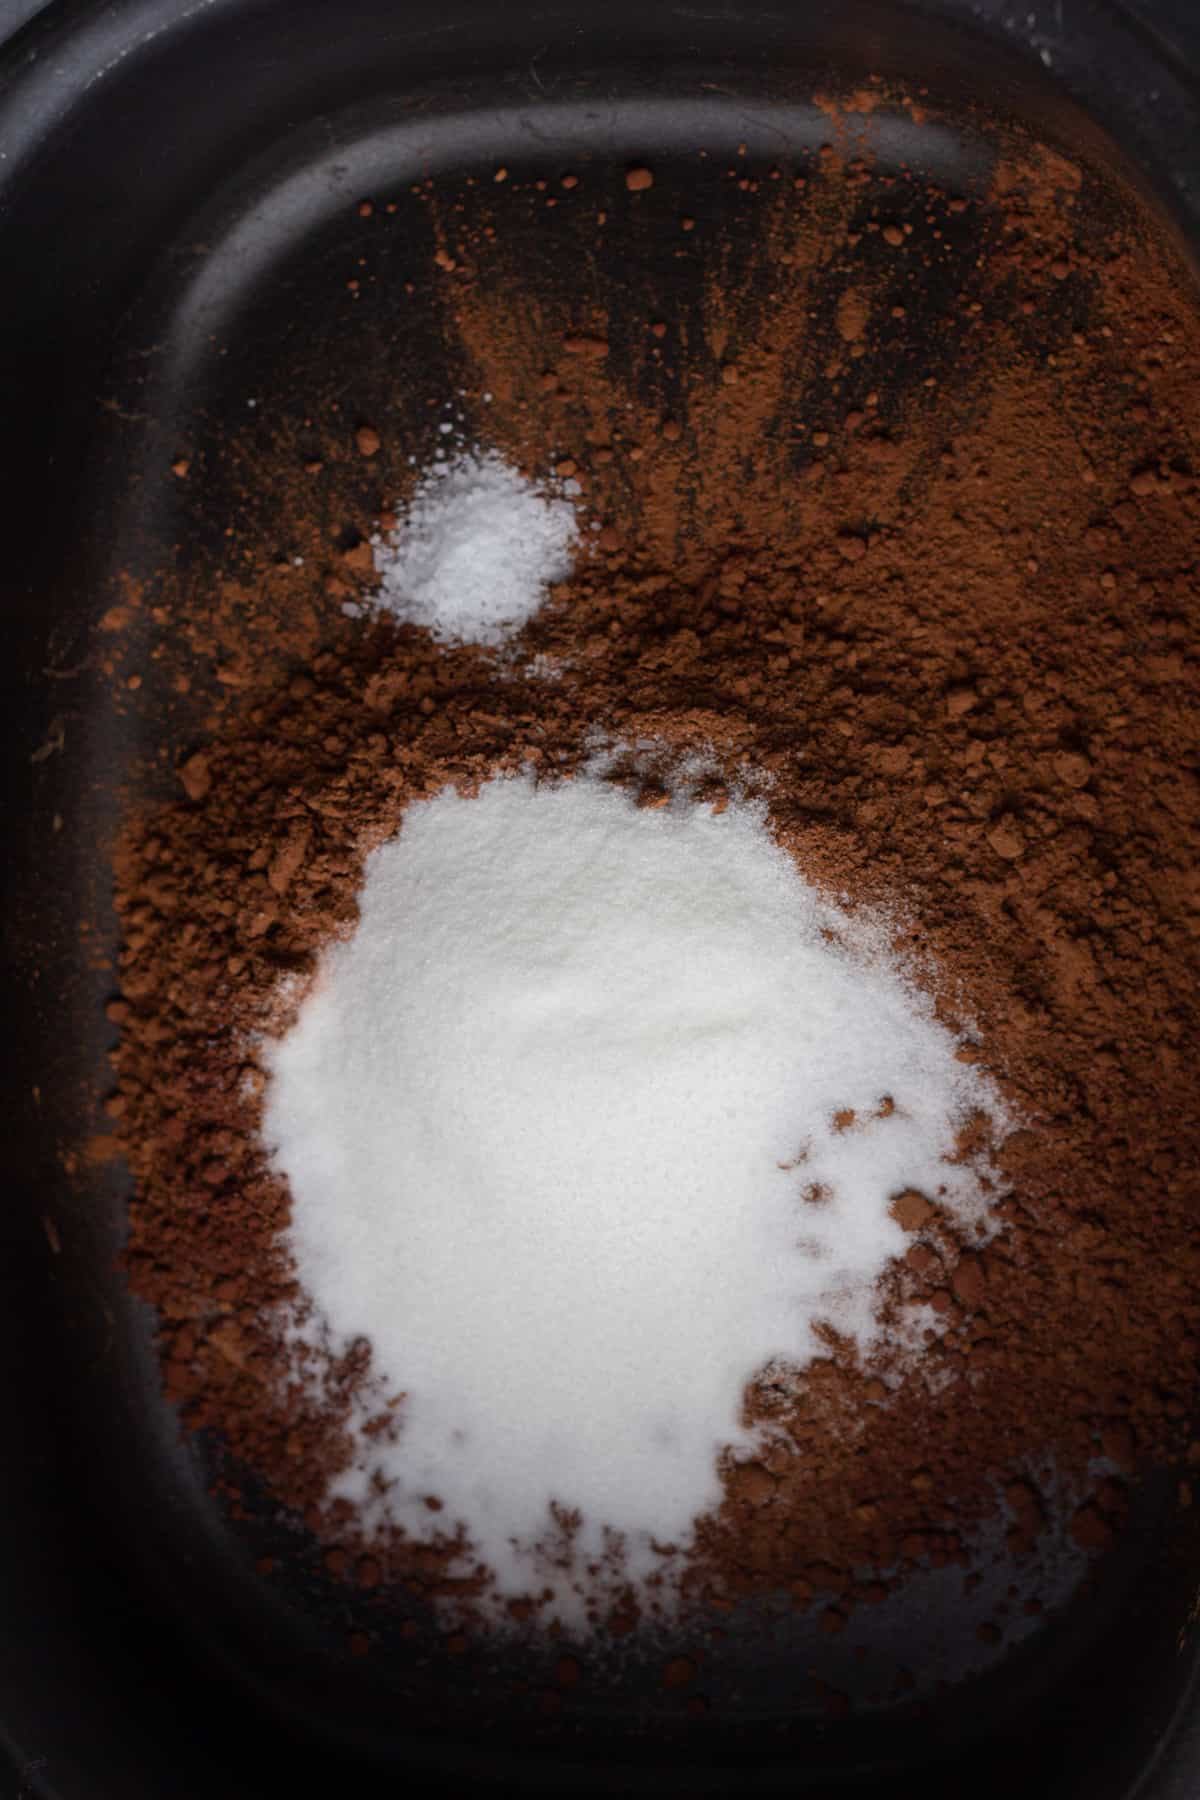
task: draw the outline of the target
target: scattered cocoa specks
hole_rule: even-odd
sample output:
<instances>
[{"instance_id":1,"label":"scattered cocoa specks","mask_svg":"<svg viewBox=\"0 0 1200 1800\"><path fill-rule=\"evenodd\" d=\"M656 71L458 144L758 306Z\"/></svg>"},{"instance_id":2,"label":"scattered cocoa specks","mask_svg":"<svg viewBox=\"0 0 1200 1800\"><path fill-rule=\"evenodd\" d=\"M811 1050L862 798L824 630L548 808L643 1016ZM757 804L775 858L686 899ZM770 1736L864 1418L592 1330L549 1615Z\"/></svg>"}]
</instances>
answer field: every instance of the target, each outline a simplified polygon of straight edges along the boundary
<instances>
[{"instance_id":1,"label":"scattered cocoa specks","mask_svg":"<svg viewBox=\"0 0 1200 1800\"><path fill-rule=\"evenodd\" d=\"M179 770L179 776L185 792L191 801L201 801L208 795L212 786L212 778L209 760L202 752L196 752L182 763Z\"/></svg>"},{"instance_id":2,"label":"scattered cocoa specks","mask_svg":"<svg viewBox=\"0 0 1200 1800\"><path fill-rule=\"evenodd\" d=\"M367 540L363 540L344 550L342 559L346 566L357 574L369 574L374 572L374 553L371 545Z\"/></svg>"},{"instance_id":3,"label":"scattered cocoa specks","mask_svg":"<svg viewBox=\"0 0 1200 1800\"><path fill-rule=\"evenodd\" d=\"M607 339L598 335L573 333L565 336L562 341L563 349L568 355L594 361L602 360L608 356L609 346Z\"/></svg>"},{"instance_id":4,"label":"scattered cocoa specks","mask_svg":"<svg viewBox=\"0 0 1200 1800\"><path fill-rule=\"evenodd\" d=\"M895 1196L890 1205L891 1215L904 1231L915 1232L921 1230L932 1221L935 1215L934 1209L926 1197L914 1189L906 1189Z\"/></svg>"}]
</instances>

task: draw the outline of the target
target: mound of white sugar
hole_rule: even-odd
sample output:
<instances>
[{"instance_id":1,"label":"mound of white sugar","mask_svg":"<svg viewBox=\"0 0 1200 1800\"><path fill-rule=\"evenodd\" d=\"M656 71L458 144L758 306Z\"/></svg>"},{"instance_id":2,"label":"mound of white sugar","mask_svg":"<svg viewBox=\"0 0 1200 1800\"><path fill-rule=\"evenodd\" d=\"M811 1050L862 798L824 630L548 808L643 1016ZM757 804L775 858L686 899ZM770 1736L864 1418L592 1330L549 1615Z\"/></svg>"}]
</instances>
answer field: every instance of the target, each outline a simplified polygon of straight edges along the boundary
<instances>
[{"instance_id":1,"label":"mound of white sugar","mask_svg":"<svg viewBox=\"0 0 1200 1800\"><path fill-rule=\"evenodd\" d=\"M382 580L376 600L401 619L425 626L440 641L497 644L526 621L542 604L549 586L568 577L578 530L574 507L568 498L543 493L494 452L461 455L433 464L422 477L394 534L377 542L374 562Z\"/></svg>"},{"instance_id":2,"label":"mound of white sugar","mask_svg":"<svg viewBox=\"0 0 1200 1800\"><path fill-rule=\"evenodd\" d=\"M734 805L721 814L685 801L646 811L603 780L582 777L556 785L497 778L471 800L447 790L409 810L399 835L369 858L356 935L328 952L293 1030L269 1047L265 1134L295 1198L291 1239L300 1277L335 1344L367 1336L382 1395L404 1394L394 1443L360 1436L358 1460L336 1490L426 1539L462 1523L503 1598L554 1586L558 1614L571 1621L571 1578L533 1553L551 1523L550 1502L582 1515L575 1547L582 1562L623 1533L628 1575L643 1581L660 1562L653 1544L685 1547L695 1518L719 1502L718 1453L753 1450L738 1413L745 1383L772 1358L799 1365L820 1349L813 1325L827 1320L865 1346L873 1337L873 1284L907 1241L887 1209L898 1190L919 1188L969 1225L983 1224L986 1205L975 1174L946 1160L966 1114L980 1108L1000 1122L998 1098L888 952L885 931L853 923L808 886L752 808Z\"/></svg>"}]
</instances>

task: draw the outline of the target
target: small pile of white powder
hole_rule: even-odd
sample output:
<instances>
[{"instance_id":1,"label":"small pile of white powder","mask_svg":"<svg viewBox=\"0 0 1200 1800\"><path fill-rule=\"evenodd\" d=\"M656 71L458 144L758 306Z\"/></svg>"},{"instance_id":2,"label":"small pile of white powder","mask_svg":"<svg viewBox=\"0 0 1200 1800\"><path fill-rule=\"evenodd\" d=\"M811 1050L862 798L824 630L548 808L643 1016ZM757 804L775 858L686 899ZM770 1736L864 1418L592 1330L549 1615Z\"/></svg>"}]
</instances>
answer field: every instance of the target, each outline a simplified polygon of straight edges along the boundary
<instances>
[{"instance_id":1,"label":"small pile of white powder","mask_svg":"<svg viewBox=\"0 0 1200 1800\"><path fill-rule=\"evenodd\" d=\"M551 585L569 576L579 528L570 498L541 491L495 452L461 453L432 465L420 480L395 533L375 541L375 562L382 584L374 600L401 619L424 626L440 641L496 645L527 621L541 605Z\"/></svg>"},{"instance_id":2,"label":"small pile of white powder","mask_svg":"<svg viewBox=\"0 0 1200 1800\"><path fill-rule=\"evenodd\" d=\"M754 1451L738 1412L746 1382L772 1360L800 1367L822 1347L813 1327L826 1320L864 1347L873 1340L876 1279L907 1242L888 1205L906 1187L934 1196L967 1229L986 1230L986 1201L976 1175L952 1157L957 1128L977 1108L1003 1122L996 1094L889 952L886 930L853 922L809 887L751 806L713 810L683 801L646 811L606 781L582 777L555 785L497 778L468 800L448 790L410 808L399 835L369 858L355 937L329 950L293 1030L269 1048L265 1133L294 1196L291 1242L300 1278L337 1349L360 1335L370 1339L379 1383L360 1420L402 1391L395 1442L366 1437L335 1490L426 1540L462 1524L500 1599L553 1586L557 1616L581 1625L573 1579L548 1555L552 1503L580 1514L575 1571L622 1535L625 1576L641 1583L663 1565L656 1545L686 1548L695 1519L721 1501L718 1459L724 1447Z\"/></svg>"}]
</instances>

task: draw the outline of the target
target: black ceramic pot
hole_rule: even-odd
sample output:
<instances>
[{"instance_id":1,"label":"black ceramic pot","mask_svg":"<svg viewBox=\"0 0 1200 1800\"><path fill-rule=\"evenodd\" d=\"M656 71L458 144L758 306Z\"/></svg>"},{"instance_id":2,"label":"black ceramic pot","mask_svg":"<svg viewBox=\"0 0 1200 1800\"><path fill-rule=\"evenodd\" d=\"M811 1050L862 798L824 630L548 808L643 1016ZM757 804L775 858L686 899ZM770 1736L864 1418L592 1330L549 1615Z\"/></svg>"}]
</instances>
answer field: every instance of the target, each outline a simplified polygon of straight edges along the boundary
<instances>
[{"instance_id":1,"label":"black ceramic pot","mask_svg":"<svg viewBox=\"0 0 1200 1800\"><path fill-rule=\"evenodd\" d=\"M903 154L969 166L986 148L987 116L1009 115L1133 176L1185 243L1200 245L1200 9L1185 0L519 0L337 0L0 0L0 491L6 829L6 1111L16 1164L0 1213L3 1456L0 1470L0 1791L63 1800L150 1800L450 1791L754 1792L1189 1800L1200 1794L1200 1716L1191 1615L1200 1570L1181 1523L1154 1493L1090 1609L979 1685L932 1706L916 1727L838 1727L789 1719L790 1672L747 1645L746 1679L763 1698L749 1724L712 1719L701 1734L607 1711L535 1739L483 1705L472 1732L439 1733L402 1703L390 1668L347 1658L344 1601L320 1586L265 1589L208 1499L198 1451L181 1445L157 1392L147 1320L115 1270L125 1192L113 1168L84 1186L62 1166L105 1082L107 975L79 945L82 916L111 931L103 847L119 782L144 745L89 681L86 649L114 568L164 529L146 468L162 465L179 417L220 419L310 315L310 271L328 249L331 213L362 192L403 190L411 175L558 158L666 160L696 136L770 157L780 143L809 141L814 84L873 72L927 88L964 122L934 141L911 135ZM219 368L205 348L217 333L229 351Z\"/></svg>"}]
</instances>

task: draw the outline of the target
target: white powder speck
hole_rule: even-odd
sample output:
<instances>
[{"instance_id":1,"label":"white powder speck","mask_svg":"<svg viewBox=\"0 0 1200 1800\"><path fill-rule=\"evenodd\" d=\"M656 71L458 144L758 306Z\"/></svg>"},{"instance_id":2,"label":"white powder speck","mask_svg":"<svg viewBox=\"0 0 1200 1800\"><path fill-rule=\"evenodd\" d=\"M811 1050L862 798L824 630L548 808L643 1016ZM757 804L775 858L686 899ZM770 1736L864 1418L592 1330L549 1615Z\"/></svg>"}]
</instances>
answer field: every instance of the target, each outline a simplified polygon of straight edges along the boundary
<instances>
[{"instance_id":1,"label":"white powder speck","mask_svg":"<svg viewBox=\"0 0 1200 1800\"><path fill-rule=\"evenodd\" d=\"M523 624L541 606L550 585L568 577L578 529L574 507L563 495L542 492L494 452L456 454L431 466L422 477L394 534L375 540L375 562L382 581L375 600L400 618L426 627L440 641L497 644Z\"/></svg>"},{"instance_id":2,"label":"white powder speck","mask_svg":"<svg viewBox=\"0 0 1200 1800\"><path fill-rule=\"evenodd\" d=\"M976 1109L1003 1123L998 1097L891 953L886 926L852 919L809 887L749 804L720 813L682 799L650 811L596 776L554 784L496 778L469 800L448 789L408 810L400 834L368 858L356 935L329 950L292 1030L268 1046L264 1135L293 1192L291 1241L300 1279L333 1349L367 1336L377 1385L361 1405L355 1461L334 1484L370 1524L387 1518L421 1541L462 1525L500 1600L551 1587L549 1615L586 1629L584 1565L623 1545L622 1576L640 1585L664 1567L663 1545L686 1551L695 1520L721 1500L718 1460L725 1446L747 1456L757 1441L739 1420L744 1384L769 1362L799 1367L821 1350L822 1320L867 1347L878 1335L875 1282L908 1240L889 1212L890 1197L910 1186L936 1197L967 1233L988 1233L987 1200L976 1172L953 1157L957 1127ZM381 1397L404 1393L394 1442L361 1432ZM554 1533L551 1503L581 1516L573 1546Z\"/></svg>"}]
</instances>

